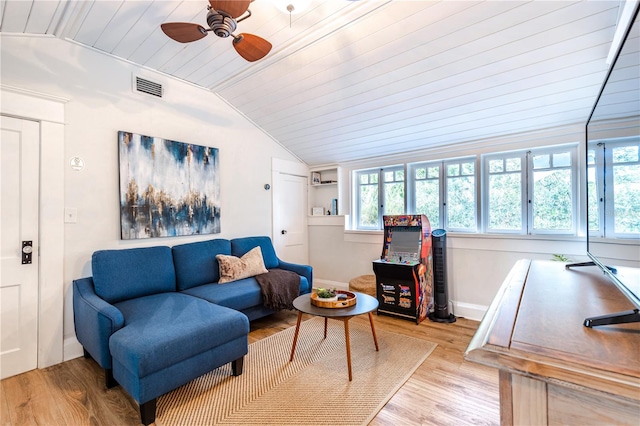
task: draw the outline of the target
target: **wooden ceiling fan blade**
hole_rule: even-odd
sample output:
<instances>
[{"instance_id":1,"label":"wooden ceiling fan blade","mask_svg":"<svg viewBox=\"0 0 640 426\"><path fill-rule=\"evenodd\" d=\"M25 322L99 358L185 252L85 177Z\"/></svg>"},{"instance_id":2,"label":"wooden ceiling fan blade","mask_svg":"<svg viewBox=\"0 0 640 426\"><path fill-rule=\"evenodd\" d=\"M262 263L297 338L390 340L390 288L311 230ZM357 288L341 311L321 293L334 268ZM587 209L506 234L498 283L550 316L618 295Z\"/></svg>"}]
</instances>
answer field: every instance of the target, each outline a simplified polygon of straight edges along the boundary
<instances>
[{"instance_id":1,"label":"wooden ceiling fan blade","mask_svg":"<svg viewBox=\"0 0 640 426\"><path fill-rule=\"evenodd\" d=\"M248 61L253 62L261 59L269 53L272 47L270 42L256 35L246 33L242 33L233 39L233 45L238 54Z\"/></svg>"},{"instance_id":2,"label":"wooden ceiling fan blade","mask_svg":"<svg viewBox=\"0 0 640 426\"><path fill-rule=\"evenodd\" d=\"M167 23L161 24L161 28L166 35L174 40L182 43L186 43L198 40L206 36L208 31L200 25L192 23L175 22L177 23Z\"/></svg>"},{"instance_id":3,"label":"wooden ceiling fan blade","mask_svg":"<svg viewBox=\"0 0 640 426\"><path fill-rule=\"evenodd\" d=\"M248 8L252 0L208 0L212 8L217 11L223 11L230 15L234 19L238 17L244 13Z\"/></svg>"}]
</instances>

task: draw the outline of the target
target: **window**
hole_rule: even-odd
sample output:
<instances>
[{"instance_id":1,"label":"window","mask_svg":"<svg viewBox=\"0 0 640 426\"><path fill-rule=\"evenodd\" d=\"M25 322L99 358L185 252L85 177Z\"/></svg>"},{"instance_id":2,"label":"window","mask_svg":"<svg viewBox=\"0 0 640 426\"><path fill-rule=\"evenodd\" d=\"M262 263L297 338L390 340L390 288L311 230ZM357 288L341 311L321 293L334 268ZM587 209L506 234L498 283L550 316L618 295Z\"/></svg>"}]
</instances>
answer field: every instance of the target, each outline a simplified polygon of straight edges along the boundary
<instances>
[{"instance_id":1,"label":"window","mask_svg":"<svg viewBox=\"0 0 640 426\"><path fill-rule=\"evenodd\" d=\"M427 216L431 225L432 229L443 228L459 231L476 232L476 194L475 157L455 160L409 164L408 169L410 177L408 184L408 214L423 214Z\"/></svg>"},{"instance_id":2,"label":"window","mask_svg":"<svg viewBox=\"0 0 640 426\"><path fill-rule=\"evenodd\" d=\"M382 215L423 214L429 218L432 229L442 228L456 232L477 232L479 227L486 232L524 234L560 234L575 235L577 227L577 146L560 146L533 150L490 154L482 156L482 192L478 181L479 173L476 156L472 157L409 164L405 166L396 166L354 172L355 209L354 222L355 229L382 229ZM637 138L634 143L619 143L605 151L612 171L604 182L605 172L599 172L599 156L605 158L595 147L589 150L587 195L591 204L598 203L600 199L599 188L611 188L608 207L612 212L606 216L616 217L615 212L633 211L633 215L617 213L618 220L611 219L610 228L618 234L638 234L640 230L640 144ZM605 215L603 210L599 217L589 217L589 230L597 230Z\"/></svg>"},{"instance_id":3,"label":"window","mask_svg":"<svg viewBox=\"0 0 640 426\"><path fill-rule=\"evenodd\" d=\"M442 166L442 161L435 163L425 163L410 165L408 169L411 177L409 181L410 186L408 197L409 212L413 214L424 214L428 218L431 225L434 229L442 227L440 219L442 215L441 211L443 206L441 199L442 178L441 174Z\"/></svg>"},{"instance_id":4,"label":"window","mask_svg":"<svg viewBox=\"0 0 640 426\"><path fill-rule=\"evenodd\" d=\"M576 200L576 174L575 159L576 147L565 147L553 149L539 149L534 151L496 154L484 156L484 229L490 232L513 233L562 233L575 234L577 205Z\"/></svg>"},{"instance_id":5,"label":"window","mask_svg":"<svg viewBox=\"0 0 640 426\"><path fill-rule=\"evenodd\" d=\"M600 200L604 201L603 194L601 194L602 187L598 183L599 179L596 178L596 162L603 164L603 160L601 159L597 160L598 153L604 153L605 150L593 148L589 148L587 154L587 200L588 204L587 213L587 220L588 232L593 232L597 233L600 229L600 218L598 205Z\"/></svg>"},{"instance_id":6,"label":"window","mask_svg":"<svg viewBox=\"0 0 640 426\"><path fill-rule=\"evenodd\" d=\"M444 163L446 173L445 188L446 199L445 204L445 227L450 230L465 231L476 231L476 209L477 211L476 194L475 159L466 159L464 160L448 161Z\"/></svg>"},{"instance_id":7,"label":"window","mask_svg":"<svg viewBox=\"0 0 640 426\"><path fill-rule=\"evenodd\" d=\"M523 173L526 156L525 152L519 154L505 154L485 158L485 169L487 174L486 183L487 192L485 213L487 220L486 229L490 232L514 232L523 233L525 210L526 179Z\"/></svg>"},{"instance_id":8,"label":"window","mask_svg":"<svg viewBox=\"0 0 640 426\"><path fill-rule=\"evenodd\" d=\"M576 168L571 166L575 163L575 147L556 151L537 151L530 154L530 184L529 203L530 227L531 233L575 233L576 202L575 197L576 191L574 187Z\"/></svg>"},{"instance_id":9,"label":"window","mask_svg":"<svg viewBox=\"0 0 640 426\"><path fill-rule=\"evenodd\" d=\"M366 171L357 173L357 203L356 207L357 213L357 229L379 229L378 196L378 186L379 170L373 171Z\"/></svg>"},{"instance_id":10,"label":"window","mask_svg":"<svg viewBox=\"0 0 640 426\"><path fill-rule=\"evenodd\" d=\"M356 211L357 223L357 229L382 229L382 215L400 215L405 213L405 173L403 165L385 168L360 171L355 173L357 185Z\"/></svg>"},{"instance_id":11,"label":"window","mask_svg":"<svg viewBox=\"0 0 640 426\"><path fill-rule=\"evenodd\" d=\"M400 215L405 214L405 187L404 183L405 179L405 174L403 166L402 168L384 169L380 171L383 177L382 197L383 201L381 208L383 215Z\"/></svg>"},{"instance_id":12,"label":"window","mask_svg":"<svg viewBox=\"0 0 640 426\"><path fill-rule=\"evenodd\" d=\"M606 176L611 179L611 183L605 186L612 188L612 193L604 195L608 198L612 198L612 216L614 234L618 237L635 235L637 237L640 231L640 143L638 141L625 144L614 144L611 149L611 156L605 156L605 162L610 161L612 172Z\"/></svg>"},{"instance_id":13,"label":"window","mask_svg":"<svg viewBox=\"0 0 640 426\"><path fill-rule=\"evenodd\" d=\"M640 138L601 142L591 146L588 150L587 158L588 166L588 193L589 211L588 224L590 232L603 237L616 238L637 238L640 234Z\"/></svg>"}]
</instances>

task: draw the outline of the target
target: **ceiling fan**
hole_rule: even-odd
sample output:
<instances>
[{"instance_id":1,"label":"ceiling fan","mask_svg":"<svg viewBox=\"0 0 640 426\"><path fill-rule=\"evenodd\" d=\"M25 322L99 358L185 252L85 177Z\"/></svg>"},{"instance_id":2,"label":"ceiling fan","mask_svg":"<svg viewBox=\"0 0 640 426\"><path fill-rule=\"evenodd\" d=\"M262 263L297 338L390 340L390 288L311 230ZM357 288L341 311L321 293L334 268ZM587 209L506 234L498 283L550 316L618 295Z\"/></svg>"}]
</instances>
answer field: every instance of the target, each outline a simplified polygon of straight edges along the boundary
<instances>
[{"instance_id":1,"label":"ceiling fan","mask_svg":"<svg viewBox=\"0 0 640 426\"><path fill-rule=\"evenodd\" d=\"M206 19L209 29L194 23L175 22L162 24L161 28L166 35L176 41L183 43L193 42L206 36L209 31L222 38L233 36L233 46L240 56L250 62L256 61L267 55L272 47L270 42L256 35L245 33L233 34L238 23L250 17L251 13L248 7L252 0L228 0L224 1L214 0L209 0L208 12Z\"/></svg>"}]
</instances>

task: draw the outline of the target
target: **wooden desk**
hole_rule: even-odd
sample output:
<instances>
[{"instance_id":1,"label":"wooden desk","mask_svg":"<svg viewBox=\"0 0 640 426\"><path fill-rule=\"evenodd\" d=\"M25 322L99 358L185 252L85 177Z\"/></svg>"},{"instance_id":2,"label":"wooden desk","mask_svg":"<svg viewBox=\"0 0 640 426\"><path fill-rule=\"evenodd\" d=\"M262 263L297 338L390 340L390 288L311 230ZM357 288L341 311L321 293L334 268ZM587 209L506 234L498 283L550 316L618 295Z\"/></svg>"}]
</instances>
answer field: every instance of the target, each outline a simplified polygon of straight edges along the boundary
<instances>
[{"instance_id":1,"label":"wooden desk","mask_svg":"<svg viewBox=\"0 0 640 426\"><path fill-rule=\"evenodd\" d=\"M567 270L561 262L520 260L513 268L503 284L482 321L465 354L467 360L499 369L501 418L502 425L530 425L575 424L583 425L626 424L638 426L640 422L640 323L587 328L582 325L586 317L633 309L632 305L596 266Z\"/></svg>"}]
</instances>

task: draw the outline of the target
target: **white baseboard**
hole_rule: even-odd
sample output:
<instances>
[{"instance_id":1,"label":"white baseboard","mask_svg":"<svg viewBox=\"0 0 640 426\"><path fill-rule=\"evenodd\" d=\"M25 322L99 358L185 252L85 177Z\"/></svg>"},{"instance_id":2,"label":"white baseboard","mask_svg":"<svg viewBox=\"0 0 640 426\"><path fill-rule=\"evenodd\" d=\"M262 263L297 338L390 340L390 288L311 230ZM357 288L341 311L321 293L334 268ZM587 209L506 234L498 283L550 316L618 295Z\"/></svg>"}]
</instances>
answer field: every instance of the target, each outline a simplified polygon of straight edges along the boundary
<instances>
[{"instance_id":1,"label":"white baseboard","mask_svg":"<svg viewBox=\"0 0 640 426\"><path fill-rule=\"evenodd\" d=\"M73 337L65 338L64 341L63 357L63 361L67 361L84 355L83 348L75 336Z\"/></svg>"},{"instance_id":2,"label":"white baseboard","mask_svg":"<svg viewBox=\"0 0 640 426\"><path fill-rule=\"evenodd\" d=\"M481 321L489 306L473 304L462 302L450 301L452 308L452 313L456 316L458 316L473 320ZM325 288L334 288L342 290L349 290L349 284L341 282L314 278L314 288L324 287Z\"/></svg>"},{"instance_id":3,"label":"white baseboard","mask_svg":"<svg viewBox=\"0 0 640 426\"><path fill-rule=\"evenodd\" d=\"M314 285L312 286L315 288L335 288L341 290L349 290L349 284L340 282L313 278Z\"/></svg>"},{"instance_id":4,"label":"white baseboard","mask_svg":"<svg viewBox=\"0 0 640 426\"><path fill-rule=\"evenodd\" d=\"M488 306L472 304L468 303L452 301L453 309L453 314L456 316L462 317L473 320L480 321L483 317L485 313L488 309Z\"/></svg>"}]
</instances>

